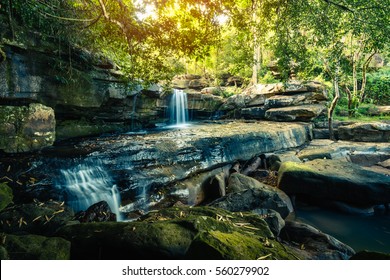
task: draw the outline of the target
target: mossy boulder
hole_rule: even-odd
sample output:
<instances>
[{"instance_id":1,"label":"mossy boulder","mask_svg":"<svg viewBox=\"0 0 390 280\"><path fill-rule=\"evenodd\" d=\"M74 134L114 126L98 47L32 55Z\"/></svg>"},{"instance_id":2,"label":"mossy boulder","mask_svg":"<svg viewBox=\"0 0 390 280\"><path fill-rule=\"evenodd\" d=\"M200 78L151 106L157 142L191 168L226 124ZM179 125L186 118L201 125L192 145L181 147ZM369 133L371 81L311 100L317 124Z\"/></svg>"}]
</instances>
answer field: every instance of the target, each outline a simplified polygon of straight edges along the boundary
<instances>
[{"instance_id":1,"label":"mossy boulder","mask_svg":"<svg viewBox=\"0 0 390 280\"><path fill-rule=\"evenodd\" d=\"M9 207L0 213L0 231L12 234L16 233L20 234L24 234L28 233L32 234L45 235L49 236L54 234L57 230L59 228L65 225L73 220L74 215L73 211L66 207L62 202L50 201L45 203L37 201L29 204L14 205L16 206Z\"/></svg>"},{"instance_id":2,"label":"mossy boulder","mask_svg":"<svg viewBox=\"0 0 390 280\"><path fill-rule=\"evenodd\" d=\"M336 160L317 159L312 161L304 163L286 162L281 165L278 176L278 187L290 195L302 195L325 200L333 200L345 202L357 206L369 206L388 203L390 202L390 177L383 174L371 171L352 163Z\"/></svg>"},{"instance_id":3,"label":"mossy boulder","mask_svg":"<svg viewBox=\"0 0 390 280\"><path fill-rule=\"evenodd\" d=\"M7 250L2 246L0 246L0 260L8 260L9 258Z\"/></svg>"},{"instance_id":4,"label":"mossy boulder","mask_svg":"<svg viewBox=\"0 0 390 280\"><path fill-rule=\"evenodd\" d=\"M173 207L149 213L136 222L118 223L111 222L79 224L63 227L58 234L72 243L71 258L78 259L255 259L267 255L271 257L283 259L293 258L288 248L284 248L276 241L266 222L258 215L247 213L232 213L224 210L208 207Z\"/></svg>"},{"instance_id":5,"label":"mossy boulder","mask_svg":"<svg viewBox=\"0 0 390 280\"><path fill-rule=\"evenodd\" d=\"M9 259L18 260L66 260L70 258L70 242L62 238L56 237L48 237L36 235L6 235L5 241L3 245L8 253Z\"/></svg>"},{"instance_id":6,"label":"mossy boulder","mask_svg":"<svg viewBox=\"0 0 390 280\"><path fill-rule=\"evenodd\" d=\"M13 199L13 193L11 188L5 183L0 183L0 212L10 204L12 203Z\"/></svg>"}]
</instances>

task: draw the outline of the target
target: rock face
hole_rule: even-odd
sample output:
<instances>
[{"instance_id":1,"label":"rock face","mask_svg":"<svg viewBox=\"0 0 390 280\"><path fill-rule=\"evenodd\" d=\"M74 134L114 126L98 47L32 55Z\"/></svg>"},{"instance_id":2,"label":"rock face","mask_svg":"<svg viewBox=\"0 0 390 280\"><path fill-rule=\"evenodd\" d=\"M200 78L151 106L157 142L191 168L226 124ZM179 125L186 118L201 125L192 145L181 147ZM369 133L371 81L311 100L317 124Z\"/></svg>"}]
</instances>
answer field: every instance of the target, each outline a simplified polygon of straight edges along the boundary
<instances>
[{"instance_id":1,"label":"rock face","mask_svg":"<svg viewBox=\"0 0 390 280\"><path fill-rule=\"evenodd\" d=\"M28 106L0 106L0 119L1 123L0 134L0 150L11 153L20 152L26 152L40 149L52 145L55 139L55 117L53 109L37 103L32 103Z\"/></svg>"},{"instance_id":2,"label":"rock face","mask_svg":"<svg viewBox=\"0 0 390 280\"><path fill-rule=\"evenodd\" d=\"M271 97L267 99L265 103L265 107L269 109L272 108L278 108L292 106L303 105L314 104L318 103L322 101L326 101L327 97L322 93L314 92L306 92L308 93L304 93L292 95L276 95Z\"/></svg>"},{"instance_id":3,"label":"rock face","mask_svg":"<svg viewBox=\"0 0 390 280\"><path fill-rule=\"evenodd\" d=\"M369 142L390 142L390 124L386 123L376 122L371 123L358 123L339 127L338 132L339 130L339 139L344 140L354 141Z\"/></svg>"},{"instance_id":4,"label":"rock face","mask_svg":"<svg viewBox=\"0 0 390 280\"><path fill-rule=\"evenodd\" d=\"M385 175L364 169L358 165L342 161L317 159L306 163L297 163L287 162L283 163L279 171L278 187L290 195L304 195L323 199L340 201L352 204L358 206L370 206L380 204L385 204L390 202L390 177Z\"/></svg>"},{"instance_id":5,"label":"rock face","mask_svg":"<svg viewBox=\"0 0 390 280\"><path fill-rule=\"evenodd\" d=\"M323 105L303 105L301 106L296 106L277 108L270 109L266 111L265 116L266 119L276 121L310 121L319 116L324 112L325 108Z\"/></svg>"}]
</instances>

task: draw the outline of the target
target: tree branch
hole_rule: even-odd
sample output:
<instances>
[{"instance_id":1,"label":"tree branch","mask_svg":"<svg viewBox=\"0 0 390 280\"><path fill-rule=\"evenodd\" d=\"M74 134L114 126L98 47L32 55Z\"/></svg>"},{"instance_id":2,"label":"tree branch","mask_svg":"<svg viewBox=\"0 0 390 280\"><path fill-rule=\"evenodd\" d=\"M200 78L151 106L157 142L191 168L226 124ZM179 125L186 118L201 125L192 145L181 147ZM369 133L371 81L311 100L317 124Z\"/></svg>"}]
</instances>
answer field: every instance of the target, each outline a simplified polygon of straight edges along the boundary
<instances>
[{"instance_id":1,"label":"tree branch","mask_svg":"<svg viewBox=\"0 0 390 280\"><path fill-rule=\"evenodd\" d=\"M348 12L355 13L355 11L346 6L335 2L330 0L322 0L326 2L327 2L327 3L335 6L340 9Z\"/></svg>"}]
</instances>

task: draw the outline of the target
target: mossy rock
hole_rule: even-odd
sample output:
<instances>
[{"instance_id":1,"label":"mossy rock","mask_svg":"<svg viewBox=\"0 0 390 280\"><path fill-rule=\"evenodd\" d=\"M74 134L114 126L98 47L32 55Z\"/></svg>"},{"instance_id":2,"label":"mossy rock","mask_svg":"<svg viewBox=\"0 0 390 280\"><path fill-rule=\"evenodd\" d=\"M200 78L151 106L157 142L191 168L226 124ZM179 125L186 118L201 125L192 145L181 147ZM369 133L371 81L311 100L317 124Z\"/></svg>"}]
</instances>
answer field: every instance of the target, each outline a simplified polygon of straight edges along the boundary
<instances>
[{"instance_id":1,"label":"mossy rock","mask_svg":"<svg viewBox=\"0 0 390 280\"><path fill-rule=\"evenodd\" d=\"M32 260L36 259L41 260L66 260L70 258L70 242L62 238L56 237L48 237L36 235L6 235L4 246L8 253L10 259L17 260Z\"/></svg>"},{"instance_id":2,"label":"mossy rock","mask_svg":"<svg viewBox=\"0 0 390 280\"><path fill-rule=\"evenodd\" d=\"M120 223L116 222L89 223L65 226L57 234L72 242L71 259L216 259L255 259L266 255L271 258L284 259L294 258L288 249L273 240L273 235L265 221L258 215L247 213L233 213L223 210L210 207L174 207L152 212L135 222ZM208 248L204 252L202 248Z\"/></svg>"},{"instance_id":3,"label":"mossy rock","mask_svg":"<svg viewBox=\"0 0 390 280\"><path fill-rule=\"evenodd\" d=\"M0 213L0 231L11 234L26 234L26 233L50 236L54 235L57 230L58 229L73 220L74 212L64 205L63 202L49 201L44 203L37 201L34 202L29 204L15 205L7 208Z\"/></svg>"},{"instance_id":4,"label":"mossy rock","mask_svg":"<svg viewBox=\"0 0 390 280\"><path fill-rule=\"evenodd\" d=\"M5 183L0 183L0 212L10 204L12 203L13 199L13 193L11 188Z\"/></svg>"},{"instance_id":5,"label":"mossy rock","mask_svg":"<svg viewBox=\"0 0 390 280\"><path fill-rule=\"evenodd\" d=\"M192 243L187 256L192 259L226 259L237 260L244 259L242 260L251 259L291 259L294 255L291 251L276 241L265 238L258 238L260 237L255 235L253 236L238 232L229 232L231 233L216 231L210 231L206 232L201 232Z\"/></svg>"},{"instance_id":6,"label":"mossy rock","mask_svg":"<svg viewBox=\"0 0 390 280\"><path fill-rule=\"evenodd\" d=\"M9 258L7 250L2 246L0 244L0 260L8 260Z\"/></svg>"},{"instance_id":7,"label":"mossy rock","mask_svg":"<svg viewBox=\"0 0 390 280\"><path fill-rule=\"evenodd\" d=\"M338 160L318 159L304 163L283 162L278 173L278 187L289 195L302 195L317 198L324 200L333 200L345 202L357 206L369 206L388 203L390 200L390 177L380 173L369 170L355 164Z\"/></svg>"}]
</instances>

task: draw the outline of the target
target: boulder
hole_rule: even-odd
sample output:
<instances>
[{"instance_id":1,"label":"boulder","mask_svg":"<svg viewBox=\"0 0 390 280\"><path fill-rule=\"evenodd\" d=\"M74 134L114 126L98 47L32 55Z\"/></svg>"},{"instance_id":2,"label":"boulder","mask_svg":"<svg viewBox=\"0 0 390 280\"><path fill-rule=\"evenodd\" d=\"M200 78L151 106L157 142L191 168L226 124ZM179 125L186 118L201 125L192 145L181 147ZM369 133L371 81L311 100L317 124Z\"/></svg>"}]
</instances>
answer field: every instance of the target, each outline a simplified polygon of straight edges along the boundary
<instances>
[{"instance_id":1,"label":"boulder","mask_svg":"<svg viewBox=\"0 0 390 280\"><path fill-rule=\"evenodd\" d=\"M0 231L7 233L26 233L51 236L61 227L69 223L73 220L74 213L61 202L51 201L45 203L36 201L34 203L17 205L7 208L0 213Z\"/></svg>"},{"instance_id":2,"label":"boulder","mask_svg":"<svg viewBox=\"0 0 390 280\"><path fill-rule=\"evenodd\" d=\"M226 99L225 103L220 107L220 110L225 111L230 111L235 109L239 109L249 107L257 107L263 105L264 105L267 96L263 94L236 94L238 95L233 95Z\"/></svg>"},{"instance_id":3,"label":"boulder","mask_svg":"<svg viewBox=\"0 0 390 280\"><path fill-rule=\"evenodd\" d=\"M339 135L339 139L342 140L354 141L363 142L390 142L390 124L382 122L372 122L370 123L357 123L345 126L342 126L338 128Z\"/></svg>"},{"instance_id":4,"label":"boulder","mask_svg":"<svg viewBox=\"0 0 390 280\"><path fill-rule=\"evenodd\" d=\"M13 199L13 193L11 188L5 183L0 183L0 212L10 204L12 203Z\"/></svg>"},{"instance_id":5,"label":"boulder","mask_svg":"<svg viewBox=\"0 0 390 280\"><path fill-rule=\"evenodd\" d=\"M48 237L37 235L16 235L6 234L5 239L4 246L7 252L9 259L14 260L66 260L70 259L71 243L62 238L58 237Z\"/></svg>"},{"instance_id":6,"label":"boulder","mask_svg":"<svg viewBox=\"0 0 390 280\"><path fill-rule=\"evenodd\" d=\"M232 212L249 211L261 208L266 209L272 209L276 211L285 219L293 210L292 204L289 198L285 193L278 189L264 184L254 179L238 173L233 173L230 177L228 183L228 195L218 199L211 203L210 206L221 208Z\"/></svg>"},{"instance_id":7,"label":"boulder","mask_svg":"<svg viewBox=\"0 0 390 280\"><path fill-rule=\"evenodd\" d=\"M0 128L0 150L10 153L25 152L36 150L50 146L54 143L55 137L55 123L56 123L53 109L37 103L32 103L27 106L0 106L0 119L2 120L2 124Z\"/></svg>"},{"instance_id":8,"label":"boulder","mask_svg":"<svg viewBox=\"0 0 390 280\"><path fill-rule=\"evenodd\" d=\"M270 229L275 236L279 236L280 232L285 225L285 222L278 212L274 210L270 209L256 209L251 212L257 214L266 221Z\"/></svg>"},{"instance_id":9,"label":"boulder","mask_svg":"<svg viewBox=\"0 0 390 280\"><path fill-rule=\"evenodd\" d=\"M282 163L285 162L289 161L290 162L301 162L300 158L297 157L296 152L284 152L286 153L281 153L273 154L269 155L266 160L268 168L273 171L278 171Z\"/></svg>"},{"instance_id":10,"label":"boulder","mask_svg":"<svg viewBox=\"0 0 390 280\"><path fill-rule=\"evenodd\" d=\"M173 207L157 211L151 212L136 222L120 223L107 222L97 223L87 223L63 227L60 233L62 237L71 241L72 245L72 259L184 259L256 259L263 256L272 256L279 259L292 259L291 250L287 247L283 248L278 242L272 240L273 235L265 221L258 215L247 213L232 213L219 209L207 207Z\"/></svg>"},{"instance_id":11,"label":"boulder","mask_svg":"<svg viewBox=\"0 0 390 280\"><path fill-rule=\"evenodd\" d=\"M356 253L352 248L329 235L328 235L309 225L294 221L286 221L285 227L281 231L280 237L284 240L291 243L296 244L296 251L305 256L306 259L319 260L323 259L340 260L348 259Z\"/></svg>"},{"instance_id":12,"label":"boulder","mask_svg":"<svg viewBox=\"0 0 390 280\"><path fill-rule=\"evenodd\" d=\"M390 177L379 173L367 170L355 164L347 162L336 160L317 159L304 163L284 162L279 170L278 183L278 187L290 195L302 195L329 200L335 200L344 202L359 206L369 206L388 203L390 202Z\"/></svg>"},{"instance_id":13,"label":"boulder","mask_svg":"<svg viewBox=\"0 0 390 280\"><path fill-rule=\"evenodd\" d=\"M92 222L117 221L116 220L116 214L113 213L110 208L107 202L105 201L101 201L90 206L87 210L83 211L80 212L75 215L75 219L81 222L81 223Z\"/></svg>"},{"instance_id":14,"label":"boulder","mask_svg":"<svg viewBox=\"0 0 390 280\"><path fill-rule=\"evenodd\" d=\"M303 105L299 106L295 106L280 108L273 108L266 111L265 116L266 119L274 121L310 121L324 113L327 108L323 105Z\"/></svg>"},{"instance_id":15,"label":"boulder","mask_svg":"<svg viewBox=\"0 0 390 280\"><path fill-rule=\"evenodd\" d=\"M300 105L315 104L327 100L327 98L323 93L315 92L306 92L308 93L304 93L292 95L276 95L266 99L265 104L265 108L269 109L272 108L276 108L292 106Z\"/></svg>"}]
</instances>

